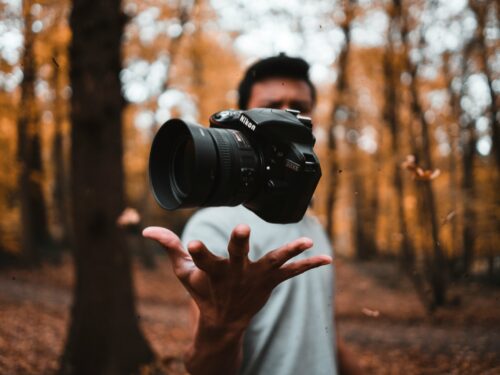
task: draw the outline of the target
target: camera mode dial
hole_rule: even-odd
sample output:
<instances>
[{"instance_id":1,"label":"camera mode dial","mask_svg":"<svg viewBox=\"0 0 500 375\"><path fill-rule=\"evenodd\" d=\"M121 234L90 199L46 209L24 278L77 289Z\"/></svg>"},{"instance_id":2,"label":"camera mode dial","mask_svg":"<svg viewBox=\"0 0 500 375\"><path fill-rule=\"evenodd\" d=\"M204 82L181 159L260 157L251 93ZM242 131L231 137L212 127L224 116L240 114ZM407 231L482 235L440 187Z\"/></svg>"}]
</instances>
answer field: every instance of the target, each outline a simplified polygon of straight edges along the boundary
<instances>
[{"instance_id":1,"label":"camera mode dial","mask_svg":"<svg viewBox=\"0 0 500 375\"><path fill-rule=\"evenodd\" d=\"M301 115L299 110L291 109L285 109L285 111L292 114L296 116L296 117L302 124L310 129L312 129L312 121L310 117Z\"/></svg>"},{"instance_id":2,"label":"camera mode dial","mask_svg":"<svg viewBox=\"0 0 500 375\"><path fill-rule=\"evenodd\" d=\"M213 120L214 120L219 123L219 122L223 122L232 120L238 118L240 111L228 110L224 111L222 111L217 113L212 116Z\"/></svg>"}]
</instances>

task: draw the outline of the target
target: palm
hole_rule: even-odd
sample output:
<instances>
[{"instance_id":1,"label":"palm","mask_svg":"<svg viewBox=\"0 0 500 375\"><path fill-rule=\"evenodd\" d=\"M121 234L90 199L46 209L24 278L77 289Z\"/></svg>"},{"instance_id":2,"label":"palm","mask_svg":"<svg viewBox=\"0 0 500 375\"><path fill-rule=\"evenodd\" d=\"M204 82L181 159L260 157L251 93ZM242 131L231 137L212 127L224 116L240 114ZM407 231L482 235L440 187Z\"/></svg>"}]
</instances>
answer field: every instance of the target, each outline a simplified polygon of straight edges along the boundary
<instances>
[{"instance_id":1,"label":"palm","mask_svg":"<svg viewBox=\"0 0 500 375\"><path fill-rule=\"evenodd\" d=\"M143 232L144 236L159 241L166 249L171 259L174 271L176 275L194 299L200 310L200 319L213 324L236 324L246 326L257 311L261 309L269 297L272 291L279 283L313 268L331 263L331 258L323 255L288 263L286 262L312 246L312 241L307 238L301 238L270 252L255 262L248 260L250 227L243 225L238 225L233 231L228 246L229 258L222 258L215 255L208 250L201 241L193 241L188 246L189 253L183 248L180 240L174 233L166 229L156 227L148 228Z\"/></svg>"}]
</instances>

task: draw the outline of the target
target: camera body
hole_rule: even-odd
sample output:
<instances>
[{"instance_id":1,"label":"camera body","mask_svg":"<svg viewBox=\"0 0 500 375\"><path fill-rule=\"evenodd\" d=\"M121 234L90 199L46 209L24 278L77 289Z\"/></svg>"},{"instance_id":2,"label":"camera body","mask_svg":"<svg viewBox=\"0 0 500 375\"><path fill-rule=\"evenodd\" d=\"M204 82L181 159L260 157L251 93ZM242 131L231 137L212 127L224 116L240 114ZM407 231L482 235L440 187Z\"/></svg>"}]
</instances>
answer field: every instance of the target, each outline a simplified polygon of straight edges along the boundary
<instances>
[{"instance_id":1,"label":"camera body","mask_svg":"<svg viewBox=\"0 0 500 375\"><path fill-rule=\"evenodd\" d=\"M227 110L216 113L210 117L210 129L176 119L167 121L160 129L154 139L150 156L150 179L154 195L161 206L168 209L203 206L234 206L242 203L264 220L274 223L289 223L299 221L304 215L321 176L321 168L317 157L313 150L315 139L312 133L312 124L310 118L301 116L298 111L259 108L247 110Z\"/></svg>"}]
</instances>

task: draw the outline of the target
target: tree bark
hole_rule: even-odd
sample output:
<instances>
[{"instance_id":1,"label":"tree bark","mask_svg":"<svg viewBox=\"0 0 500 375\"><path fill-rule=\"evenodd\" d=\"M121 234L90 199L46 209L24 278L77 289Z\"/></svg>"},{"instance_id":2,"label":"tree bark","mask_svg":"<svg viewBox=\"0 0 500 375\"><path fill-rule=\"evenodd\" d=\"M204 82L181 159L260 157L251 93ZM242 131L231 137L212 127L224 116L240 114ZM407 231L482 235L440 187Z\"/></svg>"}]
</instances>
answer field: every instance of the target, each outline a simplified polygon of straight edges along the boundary
<instances>
[{"instance_id":1,"label":"tree bark","mask_svg":"<svg viewBox=\"0 0 500 375\"><path fill-rule=\"evenodd\" d=\"M491 125L492 152L497 171L494 182L498 185L500 181L500 125L499 98L493 86L494 77L494 73L488 61L490 53L492 56L498 49L498 40L491 53L488 48L485 38L485 32L487 25L487 17L490 11L494 11L496 5L497 22L499 21L500 9L499 3L485 1L471 0L469 3L476 17L478 25L475 37L480 62L487 81L491 102L489 108L489 114ZM464 251L463 255L464 273L468 273L472 264L474 251L475 239L475 208L473 199L475 195L475 191L473 171L468 172L468 176L471 180L466 181L465 176L466 169L474 168L473 162L477 138L473 126L466 130L469 134L469 144L465 147L463 168L464 166L464 177L463 186L465 195L469 195L470 199L464 200L464 219L466 227L464 229ZM493 255L489 255L490 273L492 275L493 259ZM500 221L497 220L494 230L500 232ZM500 201L497 194L497 199L493 203L497 206ZM469 158L472 160L465 160Z\"/></svg>"},{"instance_id":2,"label":"tree bark","mask_svg":"<svg viewBox=\"0 0 500 375\"><path fill-rule=\"evenodd\" d=\"M463 155L462 158L462 166L463 170L462 177L463 205L463 217L464 217L462 242L463 242L462 260L461 264L462 266L461 273L466 276L470 271L472 265L475 243L475 222L476 218L474 206L475 204L475 190L474 165L476 142L476 133L474 127L474 123L471 121L468 122L461 132L464 139L462 146Z\"/></svg>"},{"instance_id":3,"label":"tree bark","mask_svg":"<svg viewBox=\"0 0 500 375\"><path fill-rule=\"evenodd\" d=\"M120 44L125 19L120 10L120 0L105 0L97 2L74 0L70 21L73 38L70 50L70 80L73 91L71 100L72 140L71 164L72 168L71 180L72 184L74 251L76 273L75 294L66 346L61 362L60 373L65 374L128 374L138 372L139 368L153 359L153 354L139 328L132 287L131 258L124 240L124 235L115 222L124 208L124 174L122 162L123 147L121 134L123 101L119 78L121 67Z\"/></svg>"},{"instance_id":4,"label":"tree bark","mask_svg":"<svg viewBox=\"0 0 500 375\"><path fill-rule=\"evenodd\" d=\"M464 47L460 74L462 83L459 97L451 96L456 103L458 119L461 118L460 137L460 143L462 151L462 178L461 182L463 217L463 226L461 235L462 243L462 247L461 258L459 264L459 274L463 276L468 274L474 259L475 242L476 232L475 191L475 172L474 163L476 148L477 136L474 123L458 104L460 98L466 96L466 83L469 72L469 62L477 45L478 35L479 31L477 29L476 36Z\"/></svg>"},{"instance_id":5,"label":"tree bark","mask_svg":"<svg viewBox=\"0 0 500 375\"><path fill-rule=\"evenodd\" d=\"M424 264L432 292L432 302L428 306L429 312L446 303L446 264L439 236L439 224L437 218L437 208L431 180L416 181L417 195L419 215L422 233L423 252L427 255ZM429 170L433 168L432 162L429 129L430 125L426 119L420 102L418 80L418 65L412 62L409 56L410 48L410 42L408 36L408 14L403 14L403 22L401 35L404 46L406 68L411 78L409 87L410 95L410 104L411 118L409 123L410 131L410 141L418 163L422 163L422 167ZM414 120L417 124L420 131L420 143L416 143L412 128ZM424 31L420 30L420 48L422 48L423 36Z\"/></svg>"},{"instance_id":6,"label":"tree bark","mask_svg":"<svg viewBox=\"0 0 500 375\"><path fill-rule=\"evenodd\" d=\"M450 102L449 104L452 114L452 119L447 127L448 133L450 150L449 161L449 183L450 205L451 210L450 212L451 218L446 220L451 222L451 243L452 249L451 253L455 260L459 249L461 248L458 224L455 218L458 204L459 188L459 182L457 170L457 140L460 129L459 125L461 112L459 100L458 96L453 89L453 75L450 60L450 54L445 54L443 58L443 74L446 81L447 89Z\"/></svg>"},{"instance_id":7,"label":"tree bark","mask_svg":"<svg viewBox=\"0 0 500 375\"><path fill-rule=\"evenodd\" d=\"M337 114L344 104L346 92L348 87L347 80L347 65L350 52L350 29L353 16L353 0L345 0L344 7L345 19L341 26L345 37L345 42L339 55L338 70L337 80L335 89L336 99L331 113L330 124L328 128L328 141L329 179L326 190L326 213L327 217L326 224L326 232L333 243L335 230L334 225L334 216L336 195L339 185L339 177L342 172L339 168L337 142L335 138L334 129L337 123Z\"/></svg>"},{"instance_id":8,"label":"tree bark","mask_svg":"<svg viewBox=\"0 0 500 375\"><path fill-rule=\"evenodd\" d=\"M461 71L456 73L461 77L461 90L458 94L453 90L452 85L453 74L450 67L449 56L445 56L444 69L444 74L447 80L448 91L450 98L450 105L457 123L454 127L458 127L461 151L462 149L462 179L460 184L456 173L455 148L451 140L450 171L450 180L453 190L457 190L457 186L461 188L461 199L463 211L463 225L462 232L459 233L456 220L453 221L452 234L452 242L455 249L461 249L457 258L458 267L453 267L454 274L463 276L468 273L473 259L475 240L475 218L474 201L475 191L474 168L474 159L477 136L472 122L460 107L460 98L465 95L465 84L468 74L468 62L475 44L474 39L465 46L462 58ZM451 197L453 204L456 199L456 193L452 190ZM463 126L458 125L461 121ZM452 207L457 206L454 203Z\"/></svg>"},{"instance_id":9,"label":"tree bark","mask_svg":"<svg viewBox=\"0 0 500 375\"><path fill-rule=\"evenodd\" d=\"M399 1L394 0L392 6L391 13L391 18L388 31L387 45L383 62L385 81L385 94L384 119L389 128L391 136L391 147L393 166L393 183L396 194L396 199L397 215L401 239L399 251L402 261L403 266L412 279L420 295L421 289L420 283L415 281L414 273L415 261L415 250L414 245L408 231L408 224L405 216L404 203L404 190L400 162L402 158L400 154L400 143L398 135L401 129L398 113L399 104L398 93L401 93L401 88L399 82L400 70L395 63L396 55L392 34L398 32L397 28L401 26L401 5Z\"/></svg>"},{"instance_id":10,"label":"tree bark","mask_svg":"<svg viewBox=\"0 0 500 375\"><path fill-rule=\"evenodd\" d=\"M63 125L65 118L65 104L61 96L62 84L62 72L57 62L61 53L59 48L54 48L54 64L53 69L52 84L54 92L54 104L53 108L54 118L54 134L52 142L52 162L54 166L54 182L52 191L52 195L54 204L54 221L57 227L57 232L54 236L61 246L67 246L69 243L69 223L68 194L69 188L67 178L67 166L65 162Z\"/></svg>"},{"instance_id":11,"label":"tree bark","mask_svg":"<svg viewBox=\"0 0 500 375\"><path fill-rule=\"evenodd\" d=\"M493 5L493 1L490 5L488 1L471 0L469 3L471 8L475 15L478 25L475 35L476 45L478 52L480 62L487 81L491 100L489 111L492 131L492 148L498 173L500 173L500 125L498 105L498 97L492 83L494 79L488 60L489 56L485 38L485 31L487 24L488 7ZM497 2L497 12L500 6Z\"/></svg>"},{"instance_id":12,"label":"tree bark","mask_svg":"<svg viewBox=\"0 0 500 375\"><path fill-rule=\"evenodd\" d=\"M43 253L51 244L48 228L46 208L43 194L42 181L43 176L41 150L40 125L34 88L36 73L34 50L34 38L31 28L32 21L31 14L32 1L26 0L23 3L24 33L24 50L22 59L23 67L23 79L21 83L21 91L20 112L17 125L18 162L20 167L19 178L19 192L21 211L21 244L23 256L28 263L39 263Z\"/></svg>"},{"instance_id":13,"label":"tree bark","mask_svg":"<svg viewBox=\"0 0 500 375\"><path fill-rule=\"evenodd\" d=\"M446 301L446 283L445 279L446 271L446 266L439 236L439 225L437 219L437 209L431 180L424 181L416 181L420 206L419 210L422 217L422 235L424 244L429 242L427 234L430 233L431 244L425 246L429 246L432 250L431 259L427 261L429 277L433 295L433 305L436 307L444 305ZM420 132L422 143L420 150L422 157L425 169L432 170L433 166L431 156L429 130L428 132L429 125L425 118L424 113L420 105L419 92L417 86L417 70L415 66L410 69L411 81L410 88L413 118L417 120L420 127Z\"/></svg>"}]
</instances>

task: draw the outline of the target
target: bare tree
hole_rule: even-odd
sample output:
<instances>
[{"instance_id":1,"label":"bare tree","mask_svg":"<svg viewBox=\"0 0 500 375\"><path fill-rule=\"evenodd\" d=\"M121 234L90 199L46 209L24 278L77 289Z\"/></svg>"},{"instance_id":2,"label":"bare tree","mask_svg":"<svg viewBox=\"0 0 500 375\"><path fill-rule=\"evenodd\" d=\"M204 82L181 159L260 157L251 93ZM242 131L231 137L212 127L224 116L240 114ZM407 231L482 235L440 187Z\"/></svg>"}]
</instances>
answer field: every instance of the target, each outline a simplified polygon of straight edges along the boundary
<instances>
[{"instance_id":1,"label":"bare tree","mask_svg":"<svg viewBox=\"0 0 500 375\"><path fill-rule=\"evenodd\" d=\"M356 257L360 259L367 259L372 257L377 253L376 240L376 228L378 205L378 189L376 182L370 190L365 183L361 171L364 161L360 154L357 135L359 133L359 113L355 110L354 86L351 80L352 72L349 68L349 61L351 53L351 26L357 9L355 0L347 0L342 3L344 16L341 26L344 34L345 42L339 56L338 69L338 76L335 90L336 94L331 117L331 124L328 130L329 174L330 181L327 187L327 230L332 233L335 196L338 185L337 181L341 171L339 167L337 146L334 134L334 127L342 122L350 134L356 134L352 139L348 139L349 154L347 160L347 168L351 176L352 190L352 197L354 208L352 231ZM379 177L375 175L371 178L375 181Z\"/></svg>"},{"instance_id":2,"label":"bare tree","mask_svg":"<svg viewBox=\"0 0 500 375\"><path fill-rule=\"evenodd\" d=\"M23 79L21 83L21 92L20 111L17 123L17 129L18 159L20 168L19 177L19 193L21 209L21 242L23 255L28 262L37 262L41 260L42 252L50 246L51 241L48 229L46 210L42 186L42 164L40 130L40 121L35 94L36 71L34 49L34 36L31 30L32 19L31 14L32 0L23 0L24 35L24 50L22 58L23 70Z\"/></svg>"},{"instance_id":3,"label":"bare tree","mask_svg":"<svg viewBox=\"0 0 500 375\"><path fill-rule=\"evenodd\" d=\"M447 267L439 235L439 224L437 218L437 206L432 186L432 178L427 178L432 172L419 178L415 178L419 206L418 210L421 230L425 269L432 292L432 298L428 306L429 311L446 303L446 274ZM411 60L409 54L412 47L408 36L410 15L403 9L403 23L401 31L402 41L404 46L405 66L410 78L409 88L411 117L408 125L410 132L410 143L414 152L416 170L433 171L431 148L431 140L429 134L430 125L425 116L421 103L418 71L419 65ZM418 48L423 49L423 32L421 28ZM418 144L415 135L414 127L418 128L419 140Z\"/></svg>"},{"instance_id":4,"label":"bare tree","mask_svg":"<svg viewBox=\"0 0 500 375\"><path fill-rule=\"evenodd\" d=\"M477 135L473 118L460 106L460 100L467 95L467 80L471 73L470 66L473 65L473 60L479 52L480 61L482 58L483 48L480 41L482 38L483 28L478 27L475 32L472 38L464 45L461 58L460 68L453 75L449 56L445 56L445 76L447 79L451 106L457 121L460 125L460 146L462 153L462 174L461 185L463 220L463 224L461 236L462 244L458 272L461 276L469 273L473 261L475 249L476 227L476 210L475 206L476 202L475 161L477 139ZM460 79L460 91L456 92L452 87L452 76L455 75Z\"/></svg>"},{"instance_id":5,"label":"bare tree","mask_svg":"<svg viewBox=\"0 0 500 375\"><path fill-rule=\"evenodd\" d=\"M54 220L58 228L57 239L61 245L66 246L69 242L69 225L68 192L69 194L68 167L65 161L64 139L63 126L66 116L64 99L62 98L63 80L63 73L59 64L62 59L62 51L60 47L55 46L53 56L53 64L52 85L54 92L53 112L54 116L54 133L52 141L52 152L51 156L54 169L54 181L52 190L52 194L54 205Z\"/></svg>"},{"instance_id":6,"label":"bare tree","mask_svg":"<svg viewBox=\"0 0 500 375\"><path fill-rule=\"evenodd\" d=\"M460 111L461 133L460 139L462 152L462 180L461 184L463 199L462 198L463 212L462 251L460 273L463 275L469 273L473 258L475 245L476 227L475 222L476 218L474 205L475 195L475 182L474 163L476 150L477 136L473 119L463 111ZM469 61L475 48L477 38L473 38L464 48L461 67L461 80L462 78L460 97L464 97L467 85L466 81L469 74L468 69Z\"/></svg>"},{"instance_id":7,"label":"bare tree","mask_svg":"<svg viewBox=\"0 0 500 375\"><path fill-rule=\"evenodd\" d=\"M398 0L393 0L388 12L390 16L387 38L386 49L384 55L383 64L385 81L384 90L385 101L384 106L384 119L389 128L391 136L391 147L393 170L393 183L396 194L396 203L397 217L401 238L399 250L402 266L414 285L415 289L423 304L427 305L427 300L421 275L415 263L415 246L409 232L404 206L404 189L401 164L402 157L401 152L401 142L400 135L403 127L400 121L399 116L398 109L402 103L400 97L402 93L402 89L399 78L401 76L400 55L397 46L400 35L400 29L402 26L402 15L401 2Z\"/></svg>"},{"instance_id":8,"label":"bare tree","mask_svg":"<svg viewBox=\"0 0 500 375\"><path fill-rule=\"evenodd\" d=\"M459 204L460 189L458 163L458 143L459 139L461 110L460 107L460 99L453 86L454 75L452 67L452 57L450 53L445 53L443 57L443 73L446 83L446 87L450 103L451 117L447 127L450 151L449 158L449 184L450 206L450 211L445 219L445 223L451 223L451 252L454 262L457 258L456 255L462 247L461 242L458 222L456 218ZM455 271L452 266L452 272Z\"/></svg>"},{"instance_id":9,"label":"bare tree","mask_svg":"<svg viewBox=\"0 0 500 375\"><path fill-rule=\"evenodd\" d=\"M486 40L486 29L488 21L488 16L495 15L497 25L500 20L500 6L499 2L492 2L481 0L470 0L469 5L475 15L478 26L474 37L475 45L479 59L481 68L486 78L487 83L491 100L489 108L489 115L491 127L492 151L497 170L496 178L494 183L498 184L500 181L500 125L499 98L493 84L495 79L494 75L495 71L491 66L488 59L498 52L498 39L492 49L488 47ZM475 207L471 206L464 206L464 218L467 224L467 228L464 228L464 256L463 258L464 272L468 273L470 269L474 252L475 234ZM464 152L464 175L467 168L468 173L467 176L470 180L466 181L464 176L463 184L464 192L473 198L475 194L473 175L469 170L474 167L473 162L477 136L474 129L472 128L467 130L469 134L469 144L464 148L468 153ZM490 252L489 261L490 274L493 274L494 262L493 252ZM494 230L500 232L500 221L496 220ZM465 161L466 154L471 160ZM498 200L494 204L498 204Z\"/></svg>"},{"instance_id":10,"label":"bare tree","mask_svg":"<svg viewBox=\"0 0 500 375\"><path fill-rule=\"evenodd\" d=\"M140 366L151 361L154 355L139 328L134 302L131 272L131 258L124 240L124 233L117 225L116 221L124 208L124 185L122 127L122 110L125 102L122 97L119 76L121 68L121 41L125 19L121 12L121 0L105 0L97 2L74 0L70 21L73 38L70 49L70 80L73 91L71 102L72 134L71 173L73 212L74 254L76 273L75 294L67 340L60 368L61 374L128 374L138 372Z\"/></svg>"},{"instance_id":11,"label":"bare tree","mask_svg":"<svg viewBox=\"0 0 500 375\"><path fill-rule=\"evenodd\" d=\"M334 215L336 195L339 186L338 179L342 172L339 168L337 142L335 138L334 129L337 123L338 112L343 110L343 108L347 87L348 89L347 76L347 67L351 44L350 41L350 32L352 19L354 14L353 9L354 1L349 0L343 2L344 12L344 19L341 25L342 30L344 34L345 41L338 58L337 75L335 90L336 99L331 113L330 124L328 128L328 138L329 180L327 186L326 197L326 210L327 220L326 227L327 233L332 241L335 233L334 226Z\"/></svg>"},{"instance_id":12,"label":"bare tree","mask_svg":"<svg viewBox=\"0 0 500 375\"><path fill-rule=\"evenodd\" d=\"M488 11L490 10L494 10L495 2L491 2L482 0L470 0L469 5L473 12L476 18L478 26L475 33L474 40L475 47L476 47L482 70L485 74L488 85L491 102L489 111L492 133L492 143L493 147L492 151L494 154L497 170L500 174L500 119L498 97L493 86L494 77L489 62L490 53L485 39ZM496 2L497 12L500 8L500 4Z\"/></svg>"}]
</instances>

